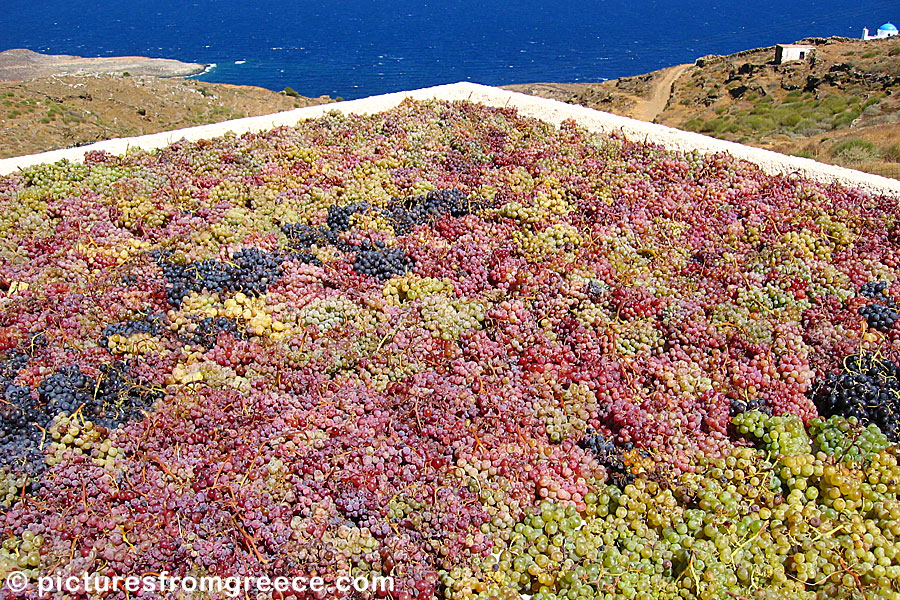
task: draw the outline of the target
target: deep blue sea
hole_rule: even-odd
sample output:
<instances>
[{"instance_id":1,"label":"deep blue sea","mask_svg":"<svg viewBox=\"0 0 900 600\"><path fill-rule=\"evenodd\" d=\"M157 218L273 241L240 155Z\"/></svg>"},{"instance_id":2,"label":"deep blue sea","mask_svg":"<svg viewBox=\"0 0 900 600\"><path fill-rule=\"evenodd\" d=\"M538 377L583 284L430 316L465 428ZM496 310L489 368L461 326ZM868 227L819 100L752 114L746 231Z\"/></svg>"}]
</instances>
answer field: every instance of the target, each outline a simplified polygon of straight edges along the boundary
<instances>
[{"instance_id":1,"label":"deep blue sea","mask_svg":"<svg viewBox=\"0 0 900 600\"><path fill-rule=\"evenodd\" d=\"M409 0L186 0L7 0L0 22L0 50L22 47L46 53L92 56L142 55L217 65L199 78L207 81L256 85L278 90L289 86L303 94L351 98L465 80L493 85L542 81L586 82L642 73L714 53L720 54L791 41L807 36L859 36L864 25L873 30L886 21L900 22L900 2L881 0L752 0L748 1L660 0L446 0L425 2Z\"/></svg>"}]
</instances>

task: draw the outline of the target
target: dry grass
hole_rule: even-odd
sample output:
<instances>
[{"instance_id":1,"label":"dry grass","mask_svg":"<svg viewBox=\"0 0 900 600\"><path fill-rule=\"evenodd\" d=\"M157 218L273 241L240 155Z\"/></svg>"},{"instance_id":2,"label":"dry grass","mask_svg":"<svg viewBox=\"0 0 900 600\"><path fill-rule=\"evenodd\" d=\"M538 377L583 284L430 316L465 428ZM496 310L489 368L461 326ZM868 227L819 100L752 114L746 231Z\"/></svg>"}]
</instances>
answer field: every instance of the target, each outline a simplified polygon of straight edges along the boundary
<instances>
[{"instance_id":1,"label":"dry grass","mask_svg":"<svg viewBox=\"0 0 900 600\"><path fill-rule=\"evenodd\" d=\"M89 143L100 140L153 133L249 116L263 115L324 102L327 98L314 99L287 95L256 87L206 83L192 80L90 75L45 78L13 83L0 83L0 159Z\"/></svg>"}]
</instances>

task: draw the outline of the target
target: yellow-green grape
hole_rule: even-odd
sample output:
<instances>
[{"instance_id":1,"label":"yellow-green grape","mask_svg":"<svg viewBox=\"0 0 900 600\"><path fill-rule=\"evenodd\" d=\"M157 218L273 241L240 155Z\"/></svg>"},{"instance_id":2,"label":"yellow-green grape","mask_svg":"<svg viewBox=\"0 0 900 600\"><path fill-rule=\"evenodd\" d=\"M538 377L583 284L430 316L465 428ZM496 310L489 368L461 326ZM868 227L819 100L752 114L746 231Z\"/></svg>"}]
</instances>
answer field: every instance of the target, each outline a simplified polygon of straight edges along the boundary
<instances>
[{"instance_id":1,"label":"yellow-green grape","mask_svg":"<svg viewBox=\"0 0 900 600\"><path fill-rule=\"evenodd\" d=\"M320 332L325 332L338 327L354 317L359 311L359 307L349 300L344 298L325 298L313 300L301 310L299 321L304 325L317 327Z\"/></svg>"},{"instance_id":2,"label":"yellow-green grape","mask_svg":"<svg viewBox=\"0 0 900 600\"><path fill-rule=\"evenodd\" d=\"M0 580L5 580L12 572L21 572L32 578L37 578L42 559L41 550L44 544L44 537L26 529L20 537L8 538L0 545Z\"/></svg>"},{"instance_id":3,"label":"yellow-green grape","mask_svg":"<svg viewBox=\"0 0 900 600\"><path fill-rule=\"evenodd\" d=\"M565 250L570 250L581 244L583 240L578 230L567 224L562 223L552 225L542 230L526 229L519 230L513 233L513 239L519 251L533 261L543 259Z\"/></svg>"},{"instance_id":4,"label":"yellow-green grape","mask_svg":"<svg viewBox=\"0 0 900 600\"><path fill-rule=\"evenodd\" d=\"M880 431L877 425L873 424L863 427L855 417L846 418L836 415L825 420L818 418L811 420L809 427L809 433L819 449L827 454L836 456L845 461L868 461L872 455L889 447L890 443L886 436Z\"/></svg>"},{"instance_id":5,"label":"yellow-green grape","mask_svg":"<svg viewBox=\"0 0 900 600\"><path fill-rule=\"evenodd\" d=\"M382 292L385 298L393 304L416 300L432 294L453 294L453 283L446 279L442 280L428 277L425 278L413 275L392 278L385 282Z\"/></svg>"},{"instance_id":6,"label":"yellow-green grape","mask_svg":"<svg viewBox=\"0 0 900 600\"><path fill-rule=\"evenodd\" d=\"M6 467L0 467L0 507L8 508L15 504L23 495L29 484L29 476L24 473L17 472Z\"/></svg>"},{"instance_id":7,"label":"yellow-green grape","mask_svg":"<svg viewBox=\"0 0 900 600\"><path fill-rule=\"evenodd\" d=\"M485 317L485 309L481 303L452 298L443 294L431 294L426 296L421 300L420 311L424 326L431 331L434 336L446 340L457 340L463 332L470 329L480 329Z\"/></svg>"},{"instance_id":8,"label":"yellow-green grape","mask_svg":"<svg viewBox=\"0 0 900 600\"><path fill-rule=\"evenodd\" d=\"M78 415L71 416L64 414L60 414L54 420L48 431L48 436L45 461L51 467L70 459L74 456L83 457L95 465L110 469L114 469L117 458L121 457L121 451L110 441L108 430L82 418Z\"/></svg>"},{"instance_id":9,"label":"yellow-green grape","mask_svg":"<svg viewBox=\"0 0 900 600\"><path fill-rule=\"evenodd\" d=\"M739 432L743 435L752 437L760 441L768 452L773 455L783 454L788 455L807 453L811 451L811 442L805 431L802 421L794 415L776 416L770 416L758 411L749 411L735 416L733 422Z\"/></svg>"}]
</instances>

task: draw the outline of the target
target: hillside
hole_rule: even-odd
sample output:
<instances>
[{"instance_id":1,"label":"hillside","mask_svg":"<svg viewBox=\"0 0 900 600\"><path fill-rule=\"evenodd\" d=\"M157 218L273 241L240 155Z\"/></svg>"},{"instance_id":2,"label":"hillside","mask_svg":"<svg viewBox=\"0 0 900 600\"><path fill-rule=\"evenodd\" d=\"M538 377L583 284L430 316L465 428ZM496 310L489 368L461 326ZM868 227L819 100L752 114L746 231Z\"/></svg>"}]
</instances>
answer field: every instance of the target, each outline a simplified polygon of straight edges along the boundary
<instances>
[{"instance_id":1,"label":"hillside","mask_svg":"<svg viewBox=\"0 0 900 600\"><path fill-rule=\"evenodd\" d=\"M146 134L244 117L267 114L330 101L328 97L308 98L284 94L257 87L217 84L184 79L112 75L71 75L48 77L16 82L0 82L0 159L89 143L105 139Z\"/></svg>"},{"instance_id":2,"label":"hillside","mask_svg":"<svg viewBox=\"0 0 900 600\"><path fill-rule=\"evenodd\" d=\"M699 59L692 65L682 65L638 76L592 84L567 84L545 83L505 86L512 90L560 100L790 154L795 154L893 177L900 177L900 98L900 39L865 41L842 38L803 40L817 48L810 60L774 65L774 47L751 50L727 56L710 55Z\"/></svg>"}]
</instances>

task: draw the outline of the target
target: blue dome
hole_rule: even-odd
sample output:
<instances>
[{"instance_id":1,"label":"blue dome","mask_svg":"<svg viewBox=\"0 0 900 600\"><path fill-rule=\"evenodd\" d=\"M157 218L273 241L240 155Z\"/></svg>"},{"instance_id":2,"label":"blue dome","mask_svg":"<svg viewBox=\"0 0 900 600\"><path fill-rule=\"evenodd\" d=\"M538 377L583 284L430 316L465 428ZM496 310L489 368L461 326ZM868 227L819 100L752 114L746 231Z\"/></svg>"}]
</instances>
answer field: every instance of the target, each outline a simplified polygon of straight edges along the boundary
<instances>
[{"instance_id":1,"label":"blue dome","mask_svg":"<svg viewBox=\"0 0 900 600\"><path fill-rule=\"evenodd\" d=\"M884 31L897 31L897 27L892 24L892 23L889 22L884 24L879 28L879 30Z\"/></svg>"}]
</instances>

